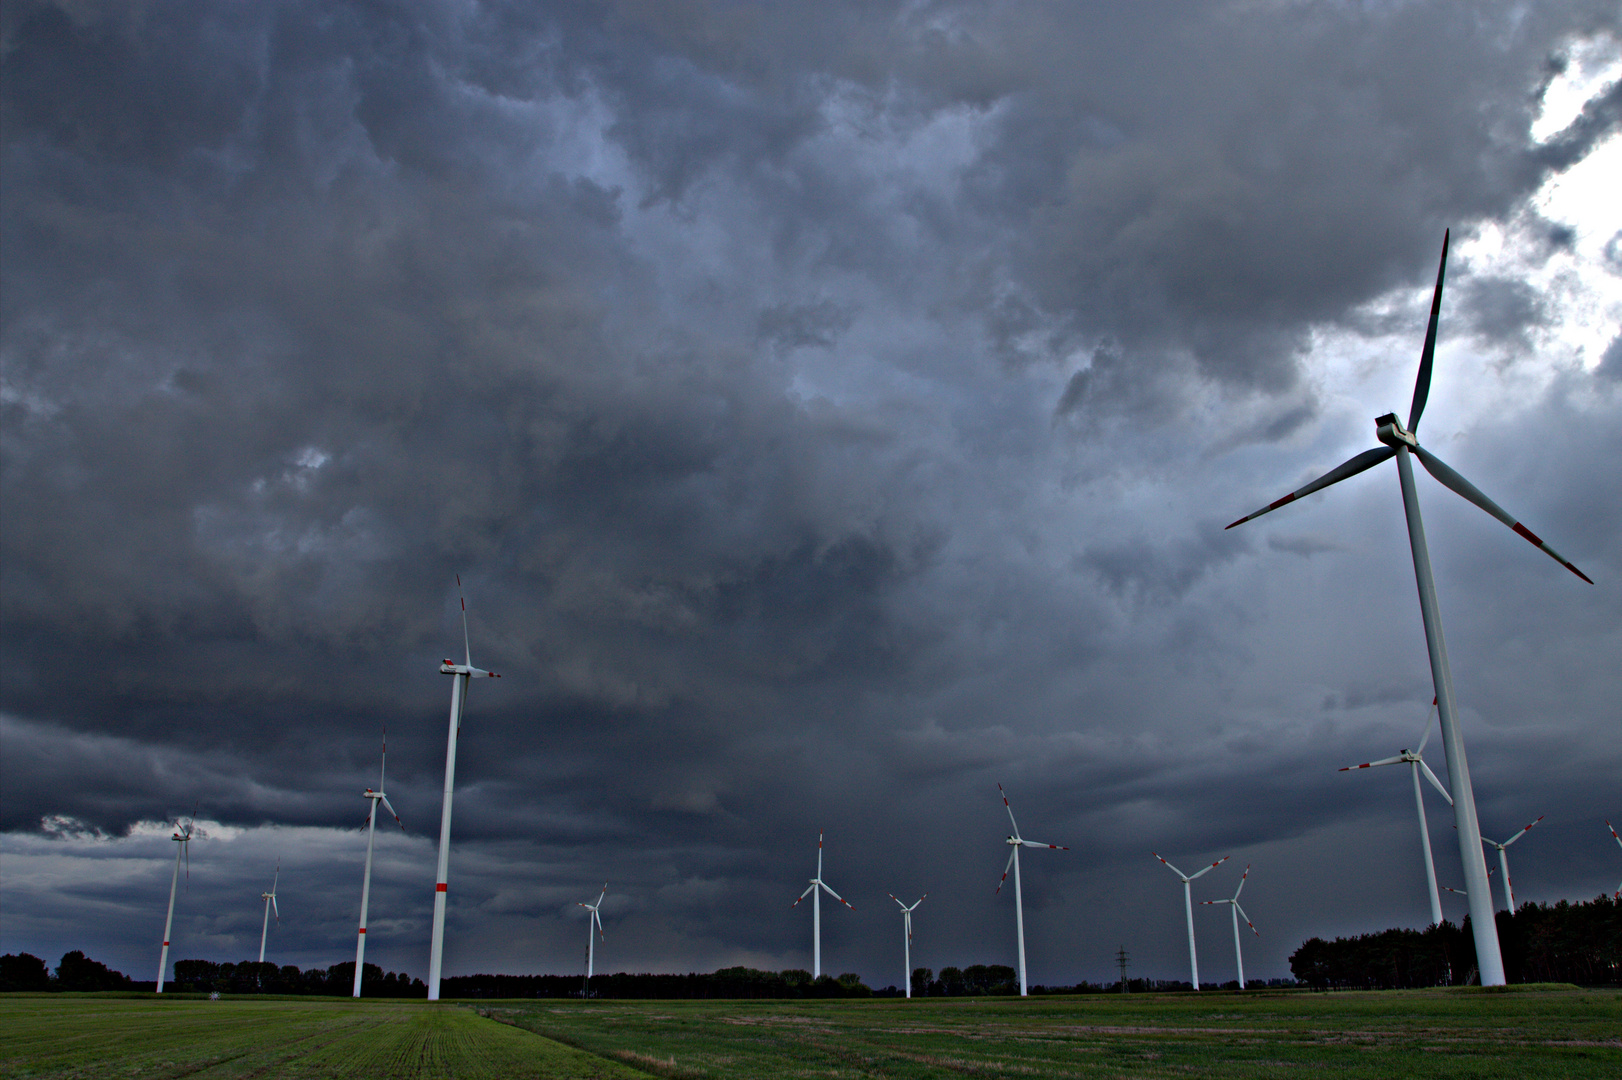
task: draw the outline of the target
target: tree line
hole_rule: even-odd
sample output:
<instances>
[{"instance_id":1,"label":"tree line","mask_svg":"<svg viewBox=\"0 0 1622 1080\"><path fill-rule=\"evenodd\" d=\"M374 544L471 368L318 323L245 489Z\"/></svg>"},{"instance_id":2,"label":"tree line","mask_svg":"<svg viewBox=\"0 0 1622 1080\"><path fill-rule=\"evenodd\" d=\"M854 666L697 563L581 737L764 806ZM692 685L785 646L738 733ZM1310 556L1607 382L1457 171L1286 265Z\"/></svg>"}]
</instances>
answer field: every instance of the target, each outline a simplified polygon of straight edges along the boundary
<instances>
[{"instance_id":1,"label":"tree line","mask_svg":"<svg viewBox=\"0 0 1622 1080\"><path fill-rule=\"evenodd\" d=\"M1377 989L1464 985L1478 979L1474 943L1467 915L1461 927L1445 921L1422 930L1400 928L1327 941L1310 938L1290 957L1290 967L1298 980L1317 989ZM1508 983L1565 982L1588 986L1622 986L1622 902L1603 895L1589 902L1545 904L1526 903L1514 912L1498 911L1496 923Z\"/></svg>"}]
</instances>

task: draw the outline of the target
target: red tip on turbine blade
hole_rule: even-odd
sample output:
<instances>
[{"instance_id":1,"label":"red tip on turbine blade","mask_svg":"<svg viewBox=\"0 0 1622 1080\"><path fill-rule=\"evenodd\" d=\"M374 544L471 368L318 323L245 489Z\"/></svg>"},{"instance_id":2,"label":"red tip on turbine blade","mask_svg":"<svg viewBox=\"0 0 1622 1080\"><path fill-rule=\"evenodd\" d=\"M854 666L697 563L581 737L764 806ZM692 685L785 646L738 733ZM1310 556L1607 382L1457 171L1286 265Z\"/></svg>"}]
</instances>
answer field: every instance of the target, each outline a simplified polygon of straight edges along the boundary
<instances>
[{"instance_id":1,"label":"red tip on turbine blade","mask_svg":"<svg viewBox=\"0 0 1622 1080\"><path fill-rule=\"evenodd\" d=\"M436 884L436 892L448 892L448 885L442 882Z\"/></svg>"},{"instance_id":2,"label":"red tip on turbine blade","mask_svg":"<svg viewBox=\"0 0 1622 1080\"><path fill-rule=\"evenodd\" d=\"M359 928L359 934L364 935L366 932L366 928L363 926Z\"/></svg>"}]
</instances>

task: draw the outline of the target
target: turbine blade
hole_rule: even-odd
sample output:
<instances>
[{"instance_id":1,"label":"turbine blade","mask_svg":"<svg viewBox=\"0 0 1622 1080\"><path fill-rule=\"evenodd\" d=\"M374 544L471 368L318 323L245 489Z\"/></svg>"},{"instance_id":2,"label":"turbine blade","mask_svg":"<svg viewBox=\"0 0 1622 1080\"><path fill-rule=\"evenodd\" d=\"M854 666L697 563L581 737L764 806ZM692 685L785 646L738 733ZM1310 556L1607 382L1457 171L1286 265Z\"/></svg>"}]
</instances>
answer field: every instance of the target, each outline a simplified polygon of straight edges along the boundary
<instances>
[{"instance_id":1,"label":"turbine blade","mask_svg":"<svg viewBox=\"0 0 1622 1080\"><path fill-rule=\"evenodd\" d=\"M1399 755L1374 761L1341 768L1336 771L1350 771L1394 764L1402 762L1405 759Z\"/></svg>"},{"instance_id":2,"label":"turbine blade","mask_svg":"<svg viewBox=\"0 0 1622 1080\"><path fill-rule=\"evenodd\" d=\"M1426 763L1420 760L1419 765L1427 779L1444 798L1450 806L1453 805L1453 799L1450 793Z\"/></svg>"},{"instance_id":3,"label":"turbine blade","mask_svg":"<svg viewBox=\"0 0 1622 1080\"><path fill-rule=\"evenodd\" d=\"M1422 754L1424 748L1427 744L1433 726L1432 721L1432 717L1437 714L1438 706L1437 699L1433 697L1433 703L1430 711L1426 713L1425 727L1420 741L1416 750L1416 753Z\"/></svg>"},{"instance_id":4,"label":"turbine blade","mask_svg":"<svg viewBox=\"0 0 1622 1080\"><path fill-rule=\"evenodd\" d=\"M886 894L900 906L902 911L905 912L909 911L905 904L892 894Z\"/></svg>"},{"instance_id":5,"label":"turbine blade","mask_svg":"<svg viewBox=\"0 0 1622 1080\"><path fill-rule=\"evenodd\" d=\"M272 908L276 920L279 924L279 907L275 896L270 897Z\"/></svg>"},{"instance_id":6,"label":"turbine blade","mask_svg":"<svg viewBox=\"0 0 1622 1080\"><path fill-rule=\"evenodd\" d=\"M824 890L831 896L849 908L854 909L852 905L838 894L830 887L826 883L818 882Z\"/></svg>"},{"instance_id":7,"label":"turbine blade","mask_svg":"<svg viewBox=\"0 0 1622 1080\"><path fill-rule=\"evenodd\" d=\"M1605 823L1607 827L1620 846L1622 846L1622 836L1619 836L1616 830L1606 818Z\"/></svg>"},{"instance_id":8,"label":"turbine blade","mask_svg":"<svg viewBox=\"0 0 1622 1080\"><path fill-rule=\"evenodd\" d=\"M1366 470L1395 455L1395 448L1382 446L1358 454L1315 480L1259 510L1228 525L1227 530L1259 517L1273 510Z\"/></svg>"},{"instance_id":9,"label":"turbine blade","mask_svg":"<svg viewBox=\"0 0 1622 1080\"><path fill-rule=\"evenodd\" d=\"M1242 918L1244 918L1247 924L1256 936L1260 936L1258 931L1242 907L1238 903L1235 899L1234 906Z\"/></svg>"},{"instance_id":10,"label":"turbine blade","mask_svg":"<svg viewBox=\"0 0 1622 1080\"><path fill-rule=\"evenodd\" d=\"M1019 831L1006 794L1001 784L999 782L998 787L1010 819L1013 830L1013 834L1017 840L1020 836Z\"/></svg>"},{"instance_id":11,"label":"turbine blade","mask_svg":"<svg viewBox=\"0 0 1622 1080\"><path fill-rule=\"evenodd\" d=\"M1543 819L1544 815L1540 815L1540 817L1528 825L1504 842L1503 846L1506 847L1520 839L1527 832Z\"/></svg>"},{"instance_id":12,"label":"turbine blade","mask_svg":"<svg viewBox=\"0 0 1622 1080\"><path fill-rule=\"evenodd\" d=\"M817 887L817 883L813 882L791 905L791 908L797 905Z\"/></svg>"},{"instance_id":13,"label":"turbine blade","mask_svg":"<svg viewBox=\"0 0 1622 1080\"><path fill-rule=\"evenodd\" d=\"M1185 881L1190 879L1174 866L1154 852L1151 854Z\"/></svg>"},{"instance_id":14,"label":"turbine blade","mask_svg":"<svg viewBox=\"0 0 1622 1080\"><path fill-rule=\"evenodd\" d=\"M1061 845L1040 843L1026 840L1021 840L1021 846L1026 846L1038 848L1045 848L1059 850L1069 850L1069 848Z\"/></svg>"},{"instance_id":15,"label":"turbine blade","mask_svg":"<svg viewBox=\"0 0 1622 1080\"><path fill-rule=\"evenodd\" d=\"M1248 873L1250 868L1250 864L1247 864L1233 899L1236 904L1239 896L1242 891L1248 877Z\"/></svg>"},{"instance_id":16,"label":"turbine blade","mask_svg":"<svg viewBox=\"0 0 1622 1080\"><path fill-rule=\"evenodd\" d=\"M465 665L472 668L466 615L465 598L462 591L459 572L456 576L458 589L462 623L464 631Z\"/></svg>"},{"instance_id":17,"label":"turbine blade","mask_svg":"<svg viewBox=\"0 0 1622 1080\"><path fill-rule=\"evenodd\" d=\"M1591 579L1505 511L1461 475L1422 447L1415 447L1415 452L1428 472L1441 483L1503 523L1587 583L1594 584Z\"/></svg>"},{"instance_id":18,"label":"turbine blade","mask_svg":"<svg viewBox=\"0 0 1622 1080\"><path fill-rule=\"evenodd\" d=\"M1208 872L1227 860L1230 856L1224 856L1193 875L1187 879L1191 881Z\"/></svg>"},{"instance_id":19,"label":"turbine blade","mask_svg":"<svg viewBox=\"0 0 1622 1080\"><path fill-rule=\"evenodd\" d=\"M1014 859L1017 854L1017 846L1011 846L1010 854L1009 858L997 887L994 891L994 895L999 894L1002 886L1005 882L1009 871L1013 864Z\"/></svg>"},{"instance_id":20,"label":"turbine blade","mask_svg":"<svg viewBox=\"0 0 1622 1080\"><path fill-rule=\"evenodd\" d=\"M1424 343L1407 427L1411 433L1416 431L1427 401L1431 380L1440 304L1443 287L1450 235L1450 230L1446 230L1433 296L1426 337Z\"/></svg>"},{"instance_id":21,"label":"turbine blade","mask_svg":"<svg viewBox=\"0 0 1622 1080\"><path fill-rule=\"evenodd\" d=\"M405 832L403 823L394 809L385 796L380 796L380 799L385 807L387 807L390 813L394 818L399 826Z\"/></svg>"}]
</instances>

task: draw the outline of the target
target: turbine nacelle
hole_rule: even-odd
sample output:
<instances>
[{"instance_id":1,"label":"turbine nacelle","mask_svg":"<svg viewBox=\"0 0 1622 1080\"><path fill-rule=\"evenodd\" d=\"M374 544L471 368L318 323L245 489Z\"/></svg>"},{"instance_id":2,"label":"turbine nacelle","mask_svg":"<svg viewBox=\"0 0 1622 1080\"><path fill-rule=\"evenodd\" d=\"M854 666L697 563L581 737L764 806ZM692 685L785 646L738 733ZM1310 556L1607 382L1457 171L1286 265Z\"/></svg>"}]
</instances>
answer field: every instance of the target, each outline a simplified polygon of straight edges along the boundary
<instances>
[{"instance_id":1,"label":"turbine nacelle","mask_svg":"<svg viewBox=\"0 0 1622 1080\"><path fill-rule=\"evenodd\" d=\"M1417 436L1402 426L1395 413L1389 413L1375 419L1377 438L1383 443L1392 447L1405 446L1411 449L1418 449Z\"/></svg>"},{"instance_id":2,"label":"turbine nacelle","mask_svg":"<svg viewBox=\"0 0 1622 1080\"><path fill-rule=\"evenodd\" d=\"M479 669L468 664L458 664L446 658L442 663L440 671L445 674L462 675L473 677L500 677L499 674Z\"/></svg>"}]
</instances>

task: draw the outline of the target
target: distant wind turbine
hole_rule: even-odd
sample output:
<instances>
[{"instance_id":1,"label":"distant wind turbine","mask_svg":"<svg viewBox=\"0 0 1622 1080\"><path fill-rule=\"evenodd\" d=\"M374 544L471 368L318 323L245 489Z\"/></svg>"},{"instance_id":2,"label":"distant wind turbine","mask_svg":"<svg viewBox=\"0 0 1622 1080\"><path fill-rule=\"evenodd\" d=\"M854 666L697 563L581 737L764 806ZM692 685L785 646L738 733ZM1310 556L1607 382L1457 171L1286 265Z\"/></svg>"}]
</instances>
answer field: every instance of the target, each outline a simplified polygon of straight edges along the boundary
<instances>
[{"instance_id":1,"label":"distant wind turbine","mask_svg":"<svg viewBox=\"0 0 1622 1080\"><path fill-rule=\"evenodd\" d=\"M1400 755L1344 768L1337 771L1351 771L1400 763L1409 763L1411 767L1415 800L1418 814L1425 868L1431 906L1431 925L1438 925L1442 920L1442 916L1431 846L1419 779L1421 772L1451 806L1454 799L1424 761L1422 755L1430 733L1430 718L1436 708L1434 700L1432 710L1426 715L1426 725L1417 749L1412 751L1405 749Z\"/></svg>"},{"instance_id":2,"label":"distant wind turbine","mask_svg":"<svg viewBox=\"0 0 1622 1080\"><path fill-rule=\"evenodd\" d=\"M791 905L791 910L809 894L813 900L813 980L821 977L820 952L820 895L823 890L851 910L855 908L821 880L822 866L823 833L819 832L816 876L810 880L810 885Z\"/></svg>"},{"instance_id":3,"label":"distant wind turbine","mask_svg":"<svg viewBox=\"0 0 1622 1080\"><path fill-rule=\"evenodd\" d=\"M910 956L910 943L912 939L912 913L927 897L927 893L911 906L907 906L892 894L888 894L900 906L904 919L904 979L905 995L908 999L912 998Z\"/></svg>"},{"instance_id":4,"label":"distant wind turbine","mask_svg":"<svg viewBox=\"0 0 1622 1080\"><path fill-rule=\"evenodd\" d=\"M385 796L384 783L386 775L386 726L384 726L379 788L375 790L368 788L362 794L370 803L367 819L367 847L364 872L355 969L352 996L358 999L361 995L368 916L371 872L377 810L380 801L388 810L404 832L403 823Z\"/></svg>"},{"instance_id":5,"label":"distant wind turbine","mask_svg":"<svg viewBox=\"0 0 1622 1080\"><path fill-rule=\"evenodd\" d=\"M1005 791L999 782L998 787L1008 813L1013 831L1004 841L1011 847L1010 857L994 894L999 892L1012 867L1015 883L1016 925L1020 995L1027 996L1027 974L1020 871L1018 855L1021 847L1043 848L1055 850L1070 850L1065 846L1032 842L1021 837Z\"/></svg>"},{"instance_id":6,"label":"distant wind turbine","mask_svg":"<svg viewBox=\"0 0 1622 1080\"><path fill-rule=\"evenodd\" d=\"M1235 893L1231 899L1203 901L1203 905L1230 905L1232 910L1239 990L1244 990L1246 986L1242 957L1241 936L1238 923L1242 915L1245 919L1247 925L1259 938L1259 932L1240 906L1238 898L1245 884L1250 867L1248 863Z\"/></svg>"},{"instance_id":7,"label":"distant wind turbine","mask_svg":"<svg viewBox=\"0 0 1622 1080\"><path fill-rule=\"evenodd\" d=\"M1482 842L1496 848L1499 853L1501 868L1504 874L1503 887L1507 908L1512 913L1516 910L1507 856L1507 847L1514 843L1532 829L1546 815L1541 815L1537 819L1520 830L1503 843L1497 843L1482 836Z\"/></svg>"},{"instance_id":8,"label":"distant wind turbine","mask_svg":"<svg viewBox=\"0 0 1622 1080\"><path fill-rule=\"evenodd\" d=\"M172 920L182 858L184 854L187 870L187 878L189 883L189 843L192 838L196 815L195 806L194 813L184 826L177 820L176 830L171 839L178 843L175 867L173 875L160 956L160 965L156 982L156 992L161 994L163 990L172 926Z\"/></svg>"},{"instance_id":9,"label":"distant wind turbine","mask_svg":"<svg viewBox=\"0 0 1622 1080\"><path fill-rule=\"evenodd\" d=\"M474 677L500 677L495 673L472 667L467 627L465 598L462 594L460 578L456 575L464 634L464 663L458 665L449 659L443 661L440 672L454 676L442 801L442 813L433 914L429 979L427 990L428 1000L439 1000L443 947L443 937L448 885L448 865L456 752L463 707L470 679Z\"/></svg>"},{"instance_id":10,"label":"distant wind turbine","mask_svg":"<svg viewBox=\"0 0 1622 1080\"><path fill-rule=\"evenodd\" d=\"M1617 842L1619 846L1622 846L1622 835L1619 835L1616 830L1607 819L1605 823L1612 836ZM1613 895L1613 899L1622 899L1622 885L1621 884Z\"/></svg>"},{"instance_id":11,"label":"distant wind turbine","mask_svg":"<svg viewBox=\"0 0 1622 1080\"><path fill-rule=\"evenodd\" d=\"M1403 427L1393 412L1376 418L1377 438L1385 445L1360 453L1312 482L1226 527L1234 527L1396 457L1428 651L1453 797L1461 859L1482 986L1506 984L1467 759L1457 720L1454 693L1432 569L1409 457L1416 456L1436 480L1506 525L1589 584L1592 580L1440 459L1419 445L1417 430L1430 387L1449 237L1446 232L1407 427Z\"/></svg>"},{"instance_id":12,"label":"distant wind turbine","mask_svg":"<svg viewBox=\"0 0 1622 1080\"><path fill-rule=\"evenodd\" d=\"M577 902L578 906L585 908L591 913L588 922L588 948L586 956L586 986L589 990L589 981L593 974L594 960L594 946L596 938L604 935L600 918L599 911L609 885L605 882L598 900L595 904L588 904L581 902Z\"/></svg>"},{"instance_id":13,"label":"distant wind turbine","mask_svg":"<svg viewBox=\"0 0 1622 1080\"><path fill-rule=\"evenodd\" d=\"M1191 967L1192 988L1197 992L1200 988L1194 930L1192 918L1191 882L1226 861L1231 856L1225 856L1200 870L1193 875L1186 875L1156 853L1152 851L1153 856L1178 875L1183 884L1185 899L1185 907Z\"/></svg>"},{"instance_id":14,"label":"distant wind turbine","mask_svg":"<svg viewBox=\"0 0 1622 1080\"><path fill-rule=\"evenodd\" d=\"M259 963L264 963L270 918L273 908L279 925L279 908L277 904L277 898L276 889L279 882L279 860L278 858L272 888L269 892L261 894L261 898L265 901L265 909L259 957Z\"/></svg>"}]
</instances>

